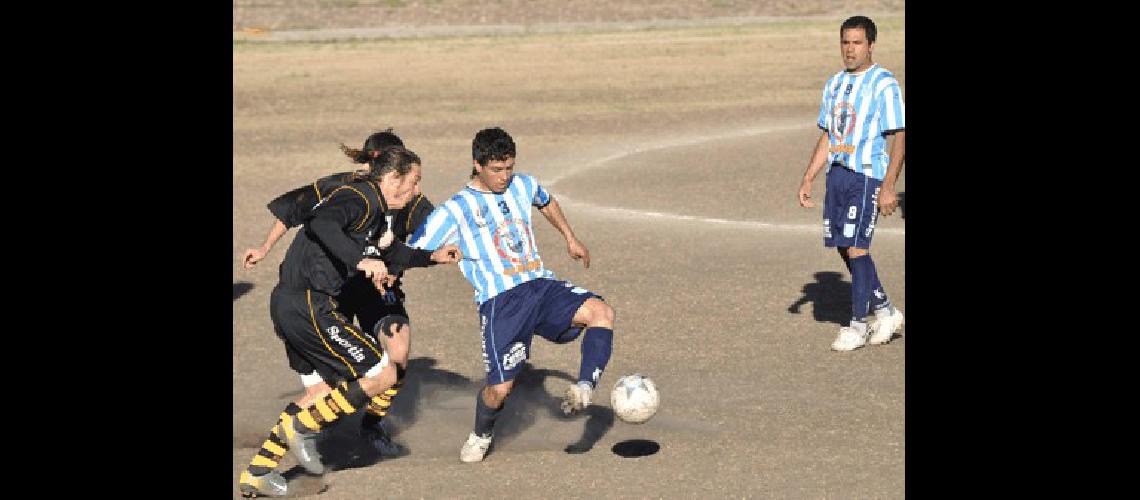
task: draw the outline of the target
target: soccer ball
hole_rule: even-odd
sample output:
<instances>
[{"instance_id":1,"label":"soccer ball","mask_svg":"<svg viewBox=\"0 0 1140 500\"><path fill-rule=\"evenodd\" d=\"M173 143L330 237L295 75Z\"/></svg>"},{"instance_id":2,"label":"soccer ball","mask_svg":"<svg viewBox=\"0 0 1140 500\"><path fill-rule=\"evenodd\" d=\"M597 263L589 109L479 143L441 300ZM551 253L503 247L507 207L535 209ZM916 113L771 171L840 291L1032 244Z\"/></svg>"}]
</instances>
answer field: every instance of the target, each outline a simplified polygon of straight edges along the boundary
<instances>
[{"instance_id":1,"label":"soccer ball","mask_svg":"<svg viewBox=\"0 0 1140 500\"><path fill-rule=\"evenodd\" d=\"M653 381L648 376L637 373L619 378L611 393L611 405L618 418L625 422L637 424L646 422L656 413L659 406L659 393Z\"/></svg>"}]
</instances>

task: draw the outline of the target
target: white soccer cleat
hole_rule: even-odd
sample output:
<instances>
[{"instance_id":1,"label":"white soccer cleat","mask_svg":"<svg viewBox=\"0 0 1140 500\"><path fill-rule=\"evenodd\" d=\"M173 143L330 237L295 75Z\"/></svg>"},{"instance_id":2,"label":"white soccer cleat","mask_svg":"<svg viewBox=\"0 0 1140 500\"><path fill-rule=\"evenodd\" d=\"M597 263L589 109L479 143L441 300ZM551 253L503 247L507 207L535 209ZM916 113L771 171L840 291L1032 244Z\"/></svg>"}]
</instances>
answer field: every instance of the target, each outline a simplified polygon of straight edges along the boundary
<instances>
[{"instance_id":1,"label":"white soccer cleat","mask_svg":"<svg viewBox=\"0 0 1140 500\"><path fill-rule=\"evenodd\" d=\"M867 341L873 345L879 345L887 343L891 340L894 334L900 331L904 323L904 318L902 312L897 309L893 309L893 313L881 319L877 319L871 322L870 328L873 332Z\"/></svg>"},{"instance_id":2,"label":"white soccer cleat","mask_svg":"<svg viewBox=\"0 0 1140 500\"><path fill-rule=\"evenodd\" d=\"M865 345L867 337L867 333L861 333L856 329L850 326L846 326L841 328L837 337L831 346L831 349L837 351L850 351L856 349Z\"/></svg>"},{"instance_id":3,"label":"white soccer cleat","mask_svg":"<svg viewBox=\"0 0 1140 500\"><path fill-rule=\"evenodd\" d=\"M467 463L479 462L482 461L491 443L492 439L491 435L484 437L478 435L472 432L461 449L460 456L461 461Z\"/></svg>"},{"instance_id":4,"label":"white soccer cleat","mask_svg":"<svg viewBox=\"0 0 1140 500\"><path fill-rule=\"evenodd\" d=\"M593 390L592 386L588 382L580 381L569 386L565 393L564 399L561 404L561 409L565 415L573 415L582 411L589 405Z\"/></svg>"},{"instance_id":5,"label":"white soccer cleat","mask_svg":"<svg viewBox=\"0 0 1140 500\"><path fill-rule=\"evenodd\" d=\"M294 456L302 467L311 474L320 475L324 473L326 469L322 462L322 458L316 442L318 436L316 432L303 433L298 430L298 426L303 426L295 416L286 416L285 420L279 421L278 428L278 434L284 438Z\"/></svg>"},{"instance_id":6,"label":"white soccer cleat","mask_svg":"<svg viewBox=\"0 0 1140 500\"><path fill-rule=\"evenodd\" d=\"M288 483L281 474L271 471L261 476L254 476L247 470L241 473L239 481L239 490L242 497L249 498L255 498L259 496L272 497L284 497L289 493Z\"/></svg>"}]
</instances>

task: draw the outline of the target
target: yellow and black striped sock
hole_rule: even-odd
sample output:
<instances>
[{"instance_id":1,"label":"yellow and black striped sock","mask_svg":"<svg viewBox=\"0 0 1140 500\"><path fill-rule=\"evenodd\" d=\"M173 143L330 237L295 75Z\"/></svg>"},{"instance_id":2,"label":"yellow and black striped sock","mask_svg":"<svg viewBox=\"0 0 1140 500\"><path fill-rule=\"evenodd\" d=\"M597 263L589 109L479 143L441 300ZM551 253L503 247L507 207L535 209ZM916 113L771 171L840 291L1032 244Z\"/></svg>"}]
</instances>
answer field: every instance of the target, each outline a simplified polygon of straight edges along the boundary
<instances>
[{"instance_id":1,"label":"yellow and black striped sock","mask_svg":"<svg viewBox=\"0 0 1140 500\"><path fill-rule=\"evenodd\" d=\"M273 427L269 435L253 458L247 470L251 475L258 476L263 475L275 469L284 455L288 450L288 445L282 434L282 429L280 424L292 416L299 413L303 410L296 404L291 402L281 413L277 422Z\"/></svg>"},{"instance_id":2,"label":"yellow and black striped sock","mask_svg":"<svg viewBox=\"0 0 1140 500\"><path fill-rule=\"evenodd\" d=\"M344 415L350 415L367 404L370 400L369 396L363 390L357 380L349 382L341 382L337 388L300 412L294 417L288 418L295 424L292 428L295 432L310 433L318 432L326 425L334 422ZM286 425L285 432L290 432L290 428Z\"/></svg>"},{"instance_id":3,"label":"yellow and black striped sock","mask_svg":"<svg viewBox=\"0 0 1140 500\"><path fill-rule=\"evenodd\" d=\"M364 427L371 427L377 425L387 413L392 403L392 399L396 396L403 385L403 381L401 378L391 387L382 393L372 397L368 403L365 415L362 422Z\"/></svg>"}]
</instances>

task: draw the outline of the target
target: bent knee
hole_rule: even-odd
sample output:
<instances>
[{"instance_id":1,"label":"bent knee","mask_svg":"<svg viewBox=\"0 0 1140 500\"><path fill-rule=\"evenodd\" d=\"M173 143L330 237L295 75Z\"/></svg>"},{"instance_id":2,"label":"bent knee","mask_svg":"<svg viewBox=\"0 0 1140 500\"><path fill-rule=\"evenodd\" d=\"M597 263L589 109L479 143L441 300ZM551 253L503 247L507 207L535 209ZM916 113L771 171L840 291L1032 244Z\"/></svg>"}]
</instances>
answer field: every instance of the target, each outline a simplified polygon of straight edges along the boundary
<instances>
[{"instance_id":1,"label":"bent knee","mask_svg":"<svg viewBox=\"0 0 1140 500\"><path fill-rule=\"evenodd\" d=\"M510 394L512 389L511 385L507 384L496 384L498 385L488 386L487 390L490 395L499 400L504 399Z\"/></svg>"},{"instance_id":2,"label":"bent knee","mask_svg":"<svg viewBox=\"0 0 1140 500\"><path fill-rule=\"evenodd\" d=\"M503 383L494 385L486 386L484 390L484 401L489 404L490 407L500 407L511 392L513 386L512 382Z\"/></svg>"},{"instance_id":3,"label":"bent knee","mask_svg":"<svg viewBox=\"0 0 1140 500\"><path fill-rule=\"evenodd\" d=\"M615 310L609 305L600 299L592 298L587 302L588 317L586 323L590 327L601 327L612 328L615 320Z\"/></svg>"},{"instance_id":4,"label":"bent knee","mask_svg":"<svg viewBox=\"0 0 1140 500\"><path fill-rule=\"evenodd\" d=\"M379 394L393 385L397 380L397 370L394 364L390 362L382 366L379 363L359 378L359 382L362 389L368 396L374 396Z\"/></svg>"}]
</instances>

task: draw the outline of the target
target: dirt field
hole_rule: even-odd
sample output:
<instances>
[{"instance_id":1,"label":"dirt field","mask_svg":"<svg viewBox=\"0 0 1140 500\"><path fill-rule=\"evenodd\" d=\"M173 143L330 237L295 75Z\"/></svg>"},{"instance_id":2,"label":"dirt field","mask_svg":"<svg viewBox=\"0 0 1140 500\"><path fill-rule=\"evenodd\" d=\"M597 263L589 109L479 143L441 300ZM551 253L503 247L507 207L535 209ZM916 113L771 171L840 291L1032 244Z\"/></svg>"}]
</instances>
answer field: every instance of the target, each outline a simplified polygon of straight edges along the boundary
<instances>
[{"instance_id":1,"label":"dirt field","mask_svg":"<svg viewBox=\"0 0 1140 500\"><path fill-rule=\"evenodd\" d=\"M512 133L519 147L518 171L534 174L560 201L573 228L592 252L590 270L569 259L559 234L536 214L535 229L543 259L559 277L602 294L617 311L614 354L601 385L608 389L620 375L640 370L655 378L664 404L652 421L638 427L613 420L606 397L585 417L567 420L555 415L559 395L578 370L579 348L536 341L532 358L497 428L496 445L483 464L461 464L457 453L473 422L474 395L483 377L476 310L470 287L455 267L413 270L405 277L408 307L414 327L410 376L389 418L412 455L370 464L350 461L351 431L338 431L326 444L335 465L321 499L398 497L471 498L512 495L531 497L783 497L896 498L904 496L905 337L845 354L827 349L849 312L850 277L838 256L821 245L820 209L800 209L794 195L819 131L814 125L824 79L840 69L838 26L848 12L830 15L749 24L599 33L567 33L323 43L233 43L233 451L231 495L237 497L237 479L283 406L300 392L299 379L289 369L268 317L268 298L292 231L260 266L246 272L237 261L244 248L260 244L273 219L264 206L273 196L327 174L353 168L336 147L341 141L356 148L370 132L392 126L424 160L423 191L438 204L463 186L470 170L470 141L477 129L498 125ZM880 277L894 303L905 311L905 219L881 217L872 249ZM905 26L901 9L874 17L880 29L874 60L893 71L905 89ZM619 458L610 448L630 438L655 441L661 451L641 458ZM258 2L234 2L235 31L246 24ZM443 1L400 4L431 7L456 3ZM823 178L816 178L815 193L822 202ZM281 21L288 28L304 27L302 21ZM695 3L741 7L743 2ZM905 168L897 188L905 192ZM522 2L484 2L508 7ZM586 452L566 453L568 444Z\"/></svg>"},{"instance_id":2,"label":"dirt field","mask_svg":"<svg viewBox=\"0 0 1140 500\"><path fill-rule=\"evenodd\" d=\"M233 0L233 31L248 29L281 30L407 26L496 24L509 25L691 19L751 16L872 15L904 12L904 0L649 0L624 0L617 2L606 0Z\"/></svg>"}]
</instances>

